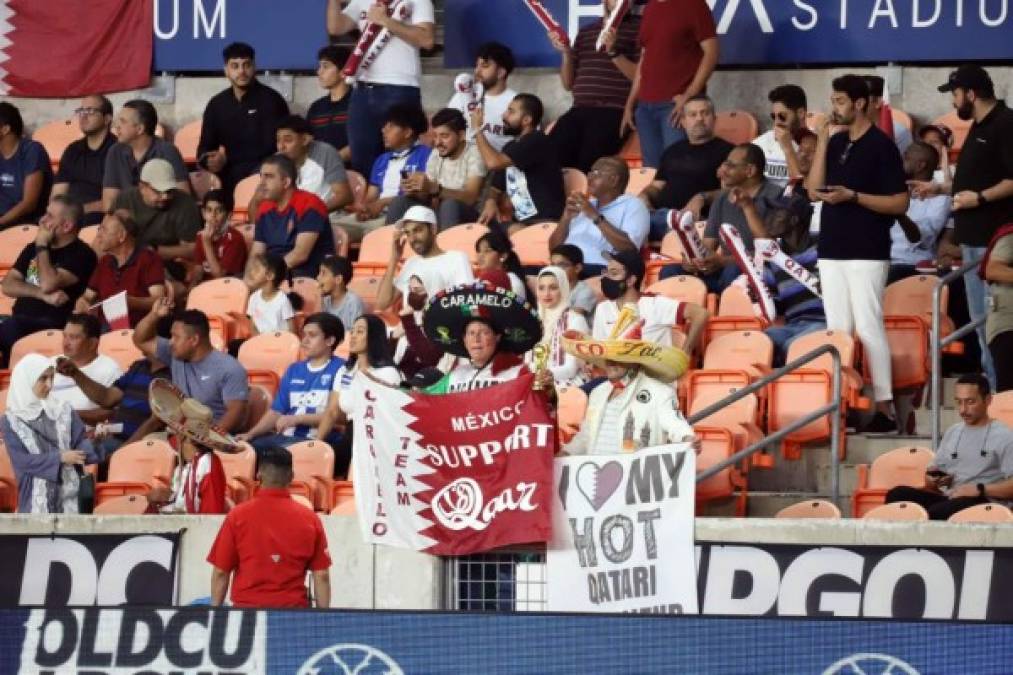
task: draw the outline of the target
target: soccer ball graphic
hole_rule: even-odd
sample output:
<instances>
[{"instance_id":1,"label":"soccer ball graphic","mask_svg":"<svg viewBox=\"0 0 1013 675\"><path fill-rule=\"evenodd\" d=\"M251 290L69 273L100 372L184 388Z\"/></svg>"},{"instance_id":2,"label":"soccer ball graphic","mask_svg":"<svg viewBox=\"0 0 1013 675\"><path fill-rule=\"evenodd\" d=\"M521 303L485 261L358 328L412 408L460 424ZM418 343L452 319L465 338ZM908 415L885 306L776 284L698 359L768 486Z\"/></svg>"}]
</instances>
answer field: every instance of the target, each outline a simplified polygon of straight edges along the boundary
<instances>
[{"instance_id":1,"label":"soccer ball graphic","mask_svg":"<svg viewBox=\"0 0 1013 675\"><path fill-rule=\"evenodd\" d=\"M304 662L297 672L298 675L404 675L403 670L390 656L375 648L364 644L347 643L336 645L320 650Z\"/></svg>"},{"instance_id":2,"label":"soccer ball graphic","mask_svg":"<svg viewBox=\"0 0 1013 675\"><path fill-rule=\"evenodd\" d=\"M886 654L866 653L858 653L842 659L833 664L824 671L824 675L877 675L889 673L893 675L920 675L918 670L907 663L895 657Z\"/></svg>"}]
</instances>

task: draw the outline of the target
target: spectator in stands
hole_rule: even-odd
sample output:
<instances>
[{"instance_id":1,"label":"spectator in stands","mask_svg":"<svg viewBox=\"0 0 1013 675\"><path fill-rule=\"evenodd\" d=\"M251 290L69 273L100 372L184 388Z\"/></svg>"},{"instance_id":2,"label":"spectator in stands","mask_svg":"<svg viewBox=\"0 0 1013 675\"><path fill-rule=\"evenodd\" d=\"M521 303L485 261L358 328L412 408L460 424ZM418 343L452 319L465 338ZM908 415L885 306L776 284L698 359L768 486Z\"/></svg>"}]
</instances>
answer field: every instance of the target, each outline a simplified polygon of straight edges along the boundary
<instances>
[{"instance_id":1,"label":"spectator in stands","mask_svg":"<svg viewBox=\"0 0 1013 675\"><path fill-rule=\"evenodd\" d=\"M271 448L260 454L257 475L261 485L253 499L237 506L228 513L206 559L212 565L211 600L212 606L223 606L231 584L231 600L234 607L309 607L305 582L307 572L311 572L317 608L325 609L330 606L329 554L326 533L317 515L291 499L288 489L293 477L291 452L284 448ZM279 560L274 565L267 560Z\"/></svg>"},{"instance_id":2,"label":"spectator in stands","mask_svg":"<svg viewBox=\"0 0 1013 675\"><path fill-rule=\"evenodd\" d=\"M943 194L949 195L952 191L953 169L949 160L950 149L953 143L953 133L948 126L941 124L932 124L921 127L918 132L918 140L925 142L937 150L940 158L938 168L934 173L931 181L919 181L912 184L913 195L923 198Z\"/></svg>"},{"instance_id":3,"label":"spectator in stands","mask_svg":"<svg viewBox=\"0 0 1013 675\"><path fill-rule=\"evenodd\" d=\"M667 147L661 155L659 167L652 183L641 192L641 198L652 211L650 240L660 240L669 232L668 215L670 210L690 210L697 222L706 217L707 209L719 195L721 187L718 172L734 146L715 135L715 108L712 100L704 95L697 95L684 103L682 122L687 137Z\"/></svg>"},{"instance_id":4,"label":"spectator in stands","mask_svg":"<svg viewBox=\"0 0 1013 675\"><path fill-rule=\"evenodd\" d=\"M998 230L987 250L979 271L989 285L992 303L987 316L985 330L997 377L997 393L1013 389L1013 225L1008 224Z\"/></svg>"},{"instance_id":5,"label":"spectator in stands","mask_svg":"<svg viewBox=\"0 0 1013 675\"><path fill-rule=\"evenodd\" d=\"M291 365L286 369L271 407L245 434L241 434L238 438L249 442L259 453L271 447L286 447L295 443L317 437L317 428L322 420L329 396L344 361L332 353L343 340L345 332L340 321L333 315L322 312L308 316L302 330L302 352L306 358ZM337 434L332 431L323 439L334 447L338 441Z\"/></svg>"},{"instance_id":6,"label":"spectator in stands","mask_svg":"<svg viewBox=\"0 0 1013 675\"><path fill-rule=\"evenodd\" d=\"M865 75L864 78L869 88L870 93L869 106L869 116L873 123L878 125L882 109L884 105L885 81L883 77L876 75ZM912 133L907 127L897 119L892 118L892 129L888 135L892 136L900 152L904 153L912 141ZM886 133L886 129L881 129Z\"/></svg>"},{"instance_id":7,"label":"spectator in stands","mask_svg":"<svg viewBox=\"0 0 1013 675\"><path fill-rule=\"evenodd\" d=\"M412 204L432 205L437 213L438 226L441 230L463 223L474 222L479 214L477 207L487 171L477 147L466 140L466 120L459 110L447 108L436 113L432 119L435 152L430 153L424 172L412 173L402 181L403 195L397 197L391 209L393 213L403 213L407 207L396 203L402 200L409 200Z\"/></svg>"},{"instance_id":8,"label":"spectator in stands","mask_svg":"<svg viewBox=\"0 0 1013 675\"><path fill-rule=\"evenodd\" d=\"M569 244L561 244L551 248L550 256L551 265L561 269L565 272L570 289L569 300L569 306L590 320L598 303L598 298L593 290L586 282L581 279L583 275L583 254L579 247Z\"/></svg>"},{"instance_id":9,"label":"spectator in stands","mask_svg":"<svg viewBox=\"0 0 1013 675\"><path fill-rule=\"evenodd\" d=\"M350 332L352 325L356 318L366 313L366 309L362 299L353 291L348 288L353 276L353 267L351 262L343 256L328 256L322 261L316 278L320 288L321 296L321 311L329 313L339 319L346 333Z\"/></svg>"},{"instance_id":10,"label":"spectator in stands","mask_svg":"<svg viewBox=\"0 0 1013 675\"><path fill-rule=\"evenodd\" d=\"M35 353L24 356L14 368L7 396L5 414L0 417L0 431L17 480L18 512L40 514L57 513L78 513L78 488L83 464L98 462L81 420L68 404L50 396L55 368L51 360Z\"/></svg>"},{"instance_id":11,"label":"spectator in stands","mask_svg":"<svg viewBox=\"0 0 1013 675\"><path fill-rule=\"evenodd\" d=\"M917 264L934 262L937 242L950 216L950 198L946 194L919 198L912 187L910 203L907 212L899 217L891 229L891 262L887 284L917 274ZM916 141L909 144L903 155L904 170L910 187L918 182L931 181L939 156L935 148L921 141Z\"/></svg>"},{"instance_id":12,"label":"spectator in stands","mask_svg":"<svg viewBox=\"0 0 1013 675\"><path fill-rule=\"evenodd\" d=\"M276 154L265 159L261 166L260 177L260 191L263 198L257 210L254 241L250 254L251 258L267 252L283 256L285 263L293 276L315 276L322 258L335 253L335 242L328 218L326 206L315 194L296 188L297 174L294 163L284 155Z\"/></svg>"},{"instance_id":13,"label":"spectator in stands","mask_svg":"<svg viewBox=\"0 0 1013 675\"><path fill-rule=\"evenodd\" d=\"M279 93L256 79L255 51L249 44L234 42L223 48L224 73L231 85L210 99L204 111L198 150L198 163L221 178L223 190L230 202L236 185L244 178L257 172L263 160L275 152L275 132L279 121L289 113L288 105Z\"/></svg>"},{"instance_id":14,"label":"spectator in stands","mask_svg":"<svg viewBox=\"0 0 1013 675\"><path fill-rule=\"evenodd\" d=\"M282 119L278 124L276 135L277 143L277 152L284 155L293 161L298 171L297 188L317 195L325 204L329 213L335 212L351 203L353 196L340 155L330 144L313 139L311 126L302 116L291 115Z\"/></svg>"},{"instance_id":15,"label":"spectator in stands","mask_svg":"<svg viewBox=\"0 0 1013 675\"><path fill-rule=\"evenodd\" d=\"M604 39L604 52L595 47L604 22L619 0L607 0L602 4L603 18L581 26L572 45L559 39L555 33L548 33L552 46L563 54L559 76L564 90L572 92L573 106L557 120L549 135L555 145L560 164L587 173L598 158L617 155L622 147L624 137L620 130L623 113L637 67L640 51L637 40L640 29L640 17L634 12L627 12L618 26L609 30Z\"/></svg>"},{"instance_id":16,"label":"spectator in stands","mask_svg":"<svg viewBox=\"0 0 1013 675\"><path fill-rule=\"evenodd\" d=\"M482 87L479 104L483 109L484 126L480 127L472 127L468 129L467 138L471 142L479 132L484 134L494 149L500 151L512 139L503 126L503 117L510 103L518 93L508 86L507 80L515 65L514 55L509 47L498 42L487 42L478 47L472 86ZM464 116L470 115L469 104L471 97L468 93L457 91L448 102L446 107L457 110Z\"/></svg>"},{"instance_id":17,"label":"spectator in stands","mask_svg":"<svg viewBox=\"0 0 1013 675\"><path fill-rule=\"evenodd\" d=\"M215 279L227 276L239 276L243 274L247 259L247 249L245 240L241 232L231 225L224 192L217 190L211 190L204 197L202 207L204 227L199 231L193 257L194 264L190 269L188 285L190 288L206 279Z\"/></svg>"},{"instance_id":18,"label":"spectator in stands","mask_svg":"<svg viewBox=\"0 0 1013 675\"><path fill-rule=\"evenodd\" d=\"M115 119L113 129L118 141L107 153L103 176L103 189L102 193L103 211L107 212L112 209L117 196L120 192L137 185L140 179L140 168L151 159L156 158L167 160L172 166L177 189L190 193L189 175L180 153L173 144L157 136L158 116L156 109L150 102L140 99L125 102Z\"/></svg>"},{"instance_id":19,"label":"spectator in stands","mask_svg":"<svg viewBox=\"0 0 1013 675\"><path fill-rule=\"evenodd\" d=\"M189 398L194 398L211 409L214 423L227 433L237 432L246 422L249 393L246 371L238 361L229 355L213 348L210 342L210 329L206 314L198 310L185 310L173 316L173 301L172 297L160 297L150 311L134 329L133 342L148 358L157 360L169 366L173 383ZM155 336L158 322L172 315L171 339Z\"/></svg>"},{"instance_id":20,"label":"spectator in stands","mask_svg":"<svg viewBox=\"0 0 1013 675\"><path fill-rule=\"evenodd\" d=\"M951 73L947 82L938 88L942 92L951 92L953 105L961 119L972 123L961 152L952 182L955 242L960 245L964 262L983 257L985 248L1000 226L1013 221L1013 113L1004 102L996 99L993 82L988 73L978 65L964 65ZM988 305L988 288L973 270L964 276L970 319L975 321L985 316ZM997 383L983 327L979 327L978 333L982 356L982 366L991 384Z\"/></svg>"},{"instance_id":21,"label":"spectator in stands","mask_svg":"<svg viewBox=\"0 0 1013 675\"><path fill-rule=\"evenodd\" d=\"M696 305L675 300L664 296L642 295L639 290L645 271L644 261L637 250L621 250L607 254L608 264L601 280L601 287L606 299L596 307L592 331L595 339L604 340L611 334L621 311L625 307L630 307L638 318L644 321L641 331L644 340L664 346L673 346L672 329L686 327L686 338L681 347L690 356L698 344L709 315L706 309Z\"/></svg>"},{"instance_id":22,"label":"spectator in stands","mask_svg":"<svg viewBox=\"0 0 1013 675\"><path fill-rule=\"evenodd\" d=\"M819 127L817 149L807 181L808 194L823 203L818 249L820 277L828 328L859 336L872 374L876 413L864 430L868 433L897 432L897 422L892 416L891 358L882 316L882 296L889 270L890 230L896 217L906 213L909 201L901 157L893 142L874 125L868 114L869 87L859 75L846 75L833 80L831 102L834 111ZM847 133L830 134L831 124L847 127Z\"/></svg>"},{"instance_id":23,"label":"spectator in stands","mask_svg":"<svg viewBox=\"0 0 1013 675\"><path fill-rule=\"evenodd\" d=\"M807 101L805 91L797 85L789 84L775 87L768 95L772 128L752 141L763 151L765 159L765 178L784 188L790 179L796 178L802 175L798 154L798 145L802 132L806 131Z\"/></svg>"},{"instance_id":24,"label":"spectator in stands","mask_svg":"<svg viewBox=\"0 0 1013 675\"><path fill-rule=\"evenodd\" d=\"M362 203L353 205L349 210L354 216L342 218L338 221L348 232L352 242L360 241L364 235L386 224L399 221L410 204L406 199L395 203L396 198L404 193L403 181L413 173L424 172L432 149L419 141L419 137L428 127L428 120L422 108L413 104L397 104L387 110L382 128L383 143L387 151L378 156L367 174L368 186Z\"/></svg>"},{"instance_id":25,"label":"spectator in stands","mask_svg":"<svg viewBox=\"0 0 1013 675\"><path fill-rule=\"evenodd\" d=\"M403 305L421 311L428 297L443 289L473 281L474 277L468 255L460 251L444 251L436 244L436 215L432 210L421 206L414 206L407 211L392 241L390 262L380 282L376 304L378 310L383 311L392 306L399 293L403 301ZM414 276L420 280L424 294L410 292L409 282ZM406 242L416 255L406 260L398 271L403 250Z\"/></svg>"},{"instance_id":26,"label":"spectator in stands","mask_svg":"<svg viewBox=\"0 0 1013 675\"><path fill-rule=\"evenodd\" d=\"M526 301L527 295L525 276L518 257L509 238L499 230L493 229L483 235L476 241L475 248L479 275L492 271L501 271L507 274L509 281L509 288L522 300Z\"/></svg>"},{"instance_id":27,"label":"spectator in stands","mask_svg":"<svg viewBox=\"0 0 1013 675\"><path fill-rule=\"evenodd\" d=\"M384 146L381 140L381 128L385 122L388 109L397 104L421 107L420 85L421 75L420 49L433 49L435 36L434 11L431 0L417 0L411 4L411 16L404 20L390 16L384 6L371 0L352 0L342 9L340 0L327 0L327 31L332 36L347 34L357 28L361 33L371 22L390 32L390 41L381 48L374 61L359 68L352 76L357 82L350 99L348 133L352 159L352 168L364 175L368 176Z\"/></svg>"},{"instance_id":28,"label":"spectator in stands","mask_svg":"<svg viewBox=\"0 0 1013 675\"><path fill-rule=\"evenodd\" d=\"M947 429L935 453L935 459L926 471L924 487L899 486L891 489L886 496L886 502L911 501L924 506L933 520L946 520L955 513L975 505L995 501L1004 502L1013 499L1013 431L1002 422L989 418L988 407L992 399L987 378L977 374L960 376L955 389L955 402L962 421Z\"/></svg>"},{"instance_id":29,"label":"spectator in stands","mask_svg":"<svg viewBox=\"0 0 1013 675\"><path fill-rule=\"evenodd\" d=\"M288 295L279 288L288 278L288 269L282 257L276 254L267 252L253 255L247 268L246 280L252 291L248 301L246 312L251 320L251 334L255 335L280 331L291 332L293 327L292 320L295 313Z\"/></svg>"},{"instance_id":30,"label":"spectator in stands","mask_svg":"<svg viewBox=\"0 0 1013 675\"><path fill-rule=\"evenodd\" d=\"M22 117L17 107L3 100L0 104L0 230L24 223L35 223L45 212L53 183L53 175L49 156L41 144L23 136L24 128Z\"/></svg>"},{"instance_id":31,"label":"spectator in stands","mask_svg":"<svg viewBox=\"0 0 1013 675\"><path fill-rule=\"evenodd\" d=\"M816 134L807 129L803 129L799 133L797 144L798 145L797 156L800 173L803 179L807 178L812 167L812 163L816 148L818 139ZM805 191L804 180L802 185L798 186L798 189Z\"/></svg>"},{"instance_id":32,"label":"spectator in stands","mask_svg":"<svg viewBox=\"0 0 1013 675\"><path fill-rule=\"evenodd\" d=\"M164 294L166 277L161 259L152 249L137 245L138 226L127 213L120 211L107 215L99 226L94 245L102 254L88 282L88 287L75 306L75 313L87 313L91 307L125 290L130 324L135 326L155 304L155 300Z\"/></svg>"},{"instance_id":33,"label":"spectator in stands","mask_svg":"<svg viewBox=\"0 0 1013 675\"><path fill-rule=\"evenodd\" d=\"M118 141L111 131L114 110L109 99L101 95L92 95L82 99L80 106L74 111L80 130L84 137L72 142L64 151L60 159L59 169L54 179L52 196L66 195L83 204L84 214L83 225L94 225L100 222L104 213L102 200L103 178L107 153Z\"/></svg>"},{"instance_id":34,"label":"spectator in stands","mask_svg":"<svg viewBox=\"0 0 1013 675\"><path fill-rule=\"evenodd\" d=\"M71 313L78 299L86 289L88 280L96 266L95 252L78 238L82 212L81 205L69 197L58 194L50 203L40 222L35 241L25 246L13 266L3 278L2 289L4 295L15 300L12 311L13 315L0 323L0 348L5 366L13 344L20 338L37 331L62 327Z\"/></svg>"},{"instance_id":35,"label":"spectator in stands","mask_svg":"<svg viewBox=\"0 0 1013 675\"><path fill-rule=\"evenodd\" d=\"M565 199L561 168L556 157L554 146L539 128L543 117L542 100L531 94L521 93L512 100L503 116L504 133L515 138L498 152L490 143L484 132L476 134L476 143L487 169L495 172L490 193L478 222L487 224L496 220L504 196L513 207L513 223L509 228L510 234L526 225L558 219L562 213ZM480 107L471 112L472 127L478 129L484 127L484 113Z\"/></svg>"},{"instance_id":36,"label":"spectator in stands","mask_svg":"<svg viewBox=\"0 0 1013 675\"><path fill-rule=\"evenodd\" d=\"M226 500L227 482L221 458L210 448L200 443L197 434L188 437L185 428L182 434L177 435L179 446L179 460L173 472L170 487L158 486L151 489L147 496L149 503L159 506L158 512L166 514L215 515L228 513L229 507Z\"/></svg>"},{"instance_id":37,"label":"spectator in stands","mask_svg":"<svg viewBox=\"0 0 1013 675\"><path fill-rule=\"evenodd\" d=\"M646 242L650 228L650 214L642 201L633 195L625 194L629 178L629 168L623 160L617 157L605 157L597 160L588 175L587 195L575 190L568 196L563 214L549 239L550 248L566 243L578 246L582 252L584 269L588 275L599 275L604 269L606 263L601 251L616 250L639 250Z\"/></svg>"},{"instance_id":38,"label":"spectator in stands","mask_svg":"<svg viewBox=\"0 0 1013 675\"><path fill-rule=\"evenodd\" d=\"M351 52L347 47L336 45L327 45L318 51L317 79L321 87L328 93L312 103L307 112L307 118L315 140L329 144L337 151L343 163L348 164L351 159L351 151L348 141L347 126L349 118L349 107L351 88L341 71Z\"/></svg>"},{"instance_id":39,"label":"spectator in stands","mask_svg":"<svg viewBox=\"0 0 1013 675\"><path fill-rule=\"evenodd\" d=\"M578 386L584 382L582 363L577 357L564 351L562 342L563 334L567 331L575 331L581 334L587 334L590 330L587 320L580 312L570 306L571 293L567 273L559 267L547 266L540 271L537 277L536 290L539 318L542 325L542 337L539 342L548 353L547 365L557 387L568 386ZM525 353L525 362L531 370L535 368L534 350Z\"/></svg>"},{"instance_id":40,"label":"spectator in stands","mask_svg":"<svg viewBox=\"0 0 1013 675\"><path fill-rule=\"evenodd\" d=\"M98 352L99 337L101 333L99 319L89 314L74 314L69 317L63 332L63 354L54 361L57 370L50 395L56 399L69 403L85 424L93 426L110 418L113 411L100 406L89 398L83 390L78 387L74 380L66 376L63 364L68 362L73 365L65 369L68 371L72 368L80 370L91 379L104 386L109 386L116 382L123 373L117 362L110 357Z\"/></svg>"},{"instance_id":41,"label":"spectator in stands","mask_svg":"<svg viewBox=\"0 0 1013 675\"><path fill-rule=\"evenodd\" d=\"M706 91L707 83L718 61L719 50L715 22L705 0L689 0L681 3L653 2L646 6L641 23L639 37L641 53L621 123L620 134L628 127L635 128L639 135L644 167L658 167L663 150L683 138L680 122L686 101Z\"/></svg>"}]
</instances>

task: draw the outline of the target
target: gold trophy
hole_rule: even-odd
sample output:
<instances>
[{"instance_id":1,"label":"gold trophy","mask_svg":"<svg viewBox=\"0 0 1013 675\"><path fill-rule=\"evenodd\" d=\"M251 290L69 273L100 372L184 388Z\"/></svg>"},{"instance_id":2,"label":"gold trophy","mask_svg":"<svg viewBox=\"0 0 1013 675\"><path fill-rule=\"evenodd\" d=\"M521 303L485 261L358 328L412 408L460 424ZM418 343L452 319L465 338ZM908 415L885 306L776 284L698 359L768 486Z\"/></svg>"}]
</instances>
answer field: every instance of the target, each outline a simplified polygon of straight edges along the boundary
<instances>
[{"instance_id":1,"label":"gold trophy","mask_svg":"<svg viewBox=\"0 0 1013 675\"><path fill-rule=\"evenodd\" d=\"M549 347L543 343L537 343L532 349L534 365L534 369L536 376L542 371L546 370L549 358ZM533 386L533 390L541 390L545 388L537 380Z\"/></svg>"}]
</instances>

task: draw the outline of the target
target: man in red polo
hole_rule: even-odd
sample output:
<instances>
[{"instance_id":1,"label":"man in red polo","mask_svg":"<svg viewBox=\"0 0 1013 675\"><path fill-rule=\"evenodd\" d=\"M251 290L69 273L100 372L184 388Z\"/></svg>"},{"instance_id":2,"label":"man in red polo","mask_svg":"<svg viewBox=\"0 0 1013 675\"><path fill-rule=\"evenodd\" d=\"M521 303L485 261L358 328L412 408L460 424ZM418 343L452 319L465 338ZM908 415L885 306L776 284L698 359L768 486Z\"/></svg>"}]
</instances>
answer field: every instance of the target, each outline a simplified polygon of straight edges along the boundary
<instances>
[{"instance_id":1,"label":"man in red polo","mask_svg":"<svg viewBox=\"0 0 1013 675\"><path fill-rule=\"evenodd\" d=\"M276 608L309 606L304 580L308 569L312 574L317 608L328 608L330 599L329 568L331 564L325 533L317 515L292 499L287 489L293 478L291 453L286 448L270 447L260 453L258 476L261 486L254 499L237 506L227 516L206 560L212 564L211 605L222 606L232 581L232 604L237 607L257 607Z\"/></svg>"}]
</instances>

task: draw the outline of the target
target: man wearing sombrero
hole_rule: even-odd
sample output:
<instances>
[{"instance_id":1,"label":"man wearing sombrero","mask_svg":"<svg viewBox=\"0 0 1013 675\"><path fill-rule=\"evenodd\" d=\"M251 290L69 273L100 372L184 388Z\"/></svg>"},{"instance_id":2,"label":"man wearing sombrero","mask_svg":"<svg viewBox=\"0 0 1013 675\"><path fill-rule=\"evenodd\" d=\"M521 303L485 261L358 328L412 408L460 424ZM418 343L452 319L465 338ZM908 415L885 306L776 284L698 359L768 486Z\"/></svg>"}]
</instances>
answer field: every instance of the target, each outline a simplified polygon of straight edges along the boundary
<instances>
[{"instance_id":1,"label":"man wearing sombrero","mask_svg":"<svg viewBox=\"0 0 1013 675\"><path fill-rule=\"evenodd\" d=\"M565 333L562 341L564 350L605 370L607 379L591 391L584 420L577 435L563 449L568 454L608 455L678 442L692 443L699 452L699 446L694 431L679 410L675 390L672 384L688 367L689 356L680 349L644 341L641 335L644 319L636 319L631 308L623 308L612 332L604 341L574 332Z\"/></svg>"}]
</instances>

